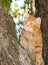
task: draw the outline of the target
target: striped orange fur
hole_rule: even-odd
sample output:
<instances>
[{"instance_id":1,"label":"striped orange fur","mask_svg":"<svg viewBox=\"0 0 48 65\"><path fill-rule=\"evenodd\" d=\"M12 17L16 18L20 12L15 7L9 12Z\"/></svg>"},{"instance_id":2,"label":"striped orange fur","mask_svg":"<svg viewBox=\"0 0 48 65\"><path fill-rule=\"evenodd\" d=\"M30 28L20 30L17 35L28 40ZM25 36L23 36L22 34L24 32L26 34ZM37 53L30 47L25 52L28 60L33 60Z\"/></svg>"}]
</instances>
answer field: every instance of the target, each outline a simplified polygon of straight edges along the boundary
<instances>
[{"instance_id":1,"label":"striped orange fur","mask_svg":"<svg viewBox=\"0 0 48 65\"><path fill-rule=\"evenodd\" d=\"M36 64L34 65L44 65L44 62L42 56L42 47L43 45L42 40L43 42L42 37L42 33L40 28L41 22L41 18L39 17L37 18L33 16L29 15L28 15L24 21L23 25L24 27L22 31L21 37L22 39L22 46L23 46L25 50L27 50L29 55L32 60L36 62Z\"/></svg>"}]
</instances>

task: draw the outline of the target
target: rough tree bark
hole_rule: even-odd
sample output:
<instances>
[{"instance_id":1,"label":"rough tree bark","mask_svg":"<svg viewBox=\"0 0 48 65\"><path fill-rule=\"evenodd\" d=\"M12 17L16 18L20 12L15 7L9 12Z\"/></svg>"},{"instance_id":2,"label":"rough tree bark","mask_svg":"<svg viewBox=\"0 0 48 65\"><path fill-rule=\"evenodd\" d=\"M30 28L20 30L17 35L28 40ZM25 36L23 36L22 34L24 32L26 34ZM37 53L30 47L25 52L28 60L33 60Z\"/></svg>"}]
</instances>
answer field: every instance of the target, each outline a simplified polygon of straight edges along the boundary
<instances>
[{"instance_id":1,"label":"rough tree bark","mask_svg":"<svg viewBox=\"0 0 48 65\"><path fill-rule=\"evenodd\" d=\"M15 24L11 16L7 15L6 11L4 9L1 4L0 2L0 65L34 65L30 58L29 57L26 51L20 46L18 41L16 37Z\"/></svg>"},{"instance_id":2,"label":"rough tree bark","mask_svg":"<svg viewBox=\"0 0 48 65\"><path fill-rule=\"evenodd\" d=\"M45 65L48 65L48 0L36 0L36 4L37 12L36 16L40 16L42 20L41 29L42 29L43 37L43 54L45 62Z\"/></svg>"}]
</instances>

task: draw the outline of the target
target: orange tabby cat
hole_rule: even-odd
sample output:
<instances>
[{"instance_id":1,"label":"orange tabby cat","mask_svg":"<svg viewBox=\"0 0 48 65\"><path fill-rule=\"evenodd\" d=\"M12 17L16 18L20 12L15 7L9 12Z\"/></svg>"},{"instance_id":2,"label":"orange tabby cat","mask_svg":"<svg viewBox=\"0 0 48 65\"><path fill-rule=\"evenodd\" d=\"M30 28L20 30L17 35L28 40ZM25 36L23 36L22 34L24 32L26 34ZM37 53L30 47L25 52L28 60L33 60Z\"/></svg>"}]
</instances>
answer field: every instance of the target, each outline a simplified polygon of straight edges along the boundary
<instances>
[{"instance_id":1,"label":"orange tabby cat","mask_svg":"<svg viewBox=\"0 0 48 65\"><path fill-rule=\"evenodd\" d=\"M32 60L36 62L35 65L44 65L44 62L42 56L42 45L43 47L42 38L42 33L40 27L41 22L41 18L40 17L36 18L28 14L23 24L24 28L23 28L21 37L22 39L22 46L27 50L29 55Z\"/></svg>"}]
</instances>

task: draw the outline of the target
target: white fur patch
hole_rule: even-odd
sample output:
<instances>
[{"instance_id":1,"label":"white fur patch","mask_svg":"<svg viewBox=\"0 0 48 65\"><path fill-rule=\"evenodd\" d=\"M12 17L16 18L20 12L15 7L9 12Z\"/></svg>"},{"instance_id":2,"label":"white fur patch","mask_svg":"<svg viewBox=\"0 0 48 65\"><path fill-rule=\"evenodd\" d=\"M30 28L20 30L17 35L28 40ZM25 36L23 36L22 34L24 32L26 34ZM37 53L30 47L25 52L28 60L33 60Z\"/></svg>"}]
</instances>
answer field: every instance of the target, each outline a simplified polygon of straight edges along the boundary
<instances>
[{"instance_id":1,"label":"white fur patch","mask_svg":"<svg viewBox=\"0 0 48 65\"><path fill-rule=\"evenodd\" d=\"M33 32L33 29L29 29L24 26L24 30L25 30L29 32Z\"/></svg>"}]
</instances>

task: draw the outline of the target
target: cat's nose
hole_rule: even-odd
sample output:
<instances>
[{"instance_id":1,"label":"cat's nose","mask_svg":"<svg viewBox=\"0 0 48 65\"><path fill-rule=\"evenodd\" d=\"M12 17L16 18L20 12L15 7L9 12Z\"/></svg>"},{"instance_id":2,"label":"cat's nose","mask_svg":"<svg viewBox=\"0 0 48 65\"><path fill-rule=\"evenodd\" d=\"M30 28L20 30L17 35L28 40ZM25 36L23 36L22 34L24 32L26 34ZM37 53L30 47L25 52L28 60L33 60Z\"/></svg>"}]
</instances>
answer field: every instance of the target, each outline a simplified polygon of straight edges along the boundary
<instances>
[{"instance_id":1,"label":"cat's nose","mask_svg":"<svg viewBox=\"0 0 48 65\"><path fill-rule=\"evenodd\" d=\"M27 30L30 32L33 32L33 29L31 28Z\"/></svg>"}]
</instances>

